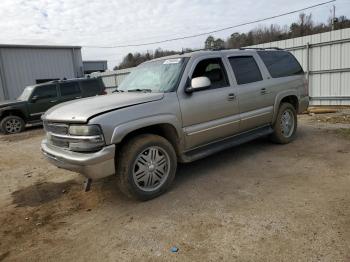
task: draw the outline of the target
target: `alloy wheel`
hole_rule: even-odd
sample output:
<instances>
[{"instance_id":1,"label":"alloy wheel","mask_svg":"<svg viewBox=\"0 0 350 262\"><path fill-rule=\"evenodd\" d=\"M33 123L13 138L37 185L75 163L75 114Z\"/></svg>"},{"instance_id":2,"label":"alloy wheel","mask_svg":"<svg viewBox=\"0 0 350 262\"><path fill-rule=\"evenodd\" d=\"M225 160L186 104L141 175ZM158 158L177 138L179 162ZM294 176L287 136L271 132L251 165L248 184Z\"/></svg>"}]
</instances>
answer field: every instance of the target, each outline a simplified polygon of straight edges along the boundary
<instances>
[{"instance_id":1,"label":"alloy wheel","mask_svg":"<svg viewBox=\"0 0 350 262\"><path fill-rule=\"evenodd\" d=\"M8 133L17 133L21 131L22 125L21 121L17 119L9 119L5 124L5 128Z\"/></svg>"},{"instance_id":2,"label":"alloy wheel","mask_svg":"<svg viewBox=\"0 0 350 262\"><path fill-rule=\"evenodd\" d=\"M295 124L293 112L289 109L286 109L282 114L281 118L281 122L280 122L282 134L284 137L288 138L293 134L294 130L294 126Z\"/></svg>"},{"instance_id":3,"label":"alloy wheel","mask_svg":"<svg viewBox=\"0 0 350 262\"><path fill-rule=\"evenodd\" d=\"M156 190L162 186L166 181L170 171L170 158L168 154L165 150L160 147L156 146L151 146L142 151L137 157L133 165L133 178L135 183L138 188L144 191L152 191Z\"/></svg>"}]
</instances>

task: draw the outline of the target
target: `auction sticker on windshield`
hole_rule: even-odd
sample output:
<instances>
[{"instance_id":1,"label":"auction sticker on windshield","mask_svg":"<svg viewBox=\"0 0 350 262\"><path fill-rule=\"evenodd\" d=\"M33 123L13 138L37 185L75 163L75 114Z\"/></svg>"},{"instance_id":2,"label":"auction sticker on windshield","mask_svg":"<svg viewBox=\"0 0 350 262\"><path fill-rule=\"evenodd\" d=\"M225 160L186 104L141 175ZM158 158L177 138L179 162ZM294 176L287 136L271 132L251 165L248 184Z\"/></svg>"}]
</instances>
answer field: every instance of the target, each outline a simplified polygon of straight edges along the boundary
<instances>
[{"instance_id":1,"label":"auction sticker on windshield","mask_svg":"<svg viewBox=\"0 0 350 262\"><path fill-rule=\"evenodd\" d=\"M181 58L176 58L178 59L168 59L163 62L163 64L176 64L180 62L181 60Z\"/></svg>"}]
</instances>

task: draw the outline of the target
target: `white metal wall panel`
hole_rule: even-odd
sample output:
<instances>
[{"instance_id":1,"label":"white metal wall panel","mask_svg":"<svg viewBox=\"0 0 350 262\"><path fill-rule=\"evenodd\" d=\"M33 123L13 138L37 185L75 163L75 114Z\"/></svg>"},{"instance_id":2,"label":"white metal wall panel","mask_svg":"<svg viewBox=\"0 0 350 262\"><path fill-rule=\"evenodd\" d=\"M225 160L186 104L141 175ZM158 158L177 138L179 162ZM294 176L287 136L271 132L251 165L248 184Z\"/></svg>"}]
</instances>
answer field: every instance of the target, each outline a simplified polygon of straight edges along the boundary
<instances>
[{"instance_id":1,"label":"white metal wall panel","mask_svg":"<svg viewBox=\"0 0 350 262\"><path fill-rule=\"evenodd\" d=\"M5 77L6 88L8 95L8 99L13 99L19 96L23 90L25 86L36 84L36 79L52 79L73 78L82 76L82 62L80 49L75 49L73 54L73 49L43 48L8 48L10 47L2 48L1 49L2 59L4 70L3 76Z\"/></svg>"},{"instance_id":2,"label":"white metal wall panel","mask_svg":"<svg viewBox=\"0 0 350 262\"><path fill-rule=\"evenodd\" d=\"M291 51L306 71L307 67L308 54L306 45L310 43L309 56L309 90L310 96L316 98L311 101L311 104L324 105L350 105L350 74L350 28L317 34L308 36L262 44L253 46L254 47L277 47L285 49L291 49ZM342 70L346 72L339 72L336 70ZM315 99L320 96L323 99ZM329 70L323 72L321 70Z\"/></svg>"}]
</instances>

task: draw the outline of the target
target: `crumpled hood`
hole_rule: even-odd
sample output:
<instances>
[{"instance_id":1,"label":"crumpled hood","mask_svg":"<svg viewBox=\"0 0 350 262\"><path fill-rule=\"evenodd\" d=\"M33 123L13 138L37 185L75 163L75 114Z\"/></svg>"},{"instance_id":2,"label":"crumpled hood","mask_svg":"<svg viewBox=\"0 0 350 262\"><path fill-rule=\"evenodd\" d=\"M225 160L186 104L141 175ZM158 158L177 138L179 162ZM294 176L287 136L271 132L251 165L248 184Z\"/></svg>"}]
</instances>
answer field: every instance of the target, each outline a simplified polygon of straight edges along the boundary
<instances>
[{"instance_id":1,"label":"crumpled hood","mask_svg":"<svg viewBox=\"0 0 350 262\"><path fill-rule=\"evenodd\" d=\"M95 115L114 110L138 104L159 100L163 98L164 94L162 93L153 93L131 92L127 92L123 93L117 93L106 95L92 97L66 102L53 107L46 112L43 117L44 120L62 122L87 122L89 118L93 117Z\"/></svg>"}]
</instances>

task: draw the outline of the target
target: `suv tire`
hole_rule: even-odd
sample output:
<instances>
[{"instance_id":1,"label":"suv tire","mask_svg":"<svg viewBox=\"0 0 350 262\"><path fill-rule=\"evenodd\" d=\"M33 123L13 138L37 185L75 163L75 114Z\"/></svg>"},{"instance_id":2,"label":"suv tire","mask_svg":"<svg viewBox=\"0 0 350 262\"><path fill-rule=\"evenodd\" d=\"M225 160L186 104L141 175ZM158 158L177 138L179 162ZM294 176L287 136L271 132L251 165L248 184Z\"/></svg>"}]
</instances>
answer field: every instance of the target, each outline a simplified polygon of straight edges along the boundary
<instances>
[{"instance_id":1,"label":"suv tire","mask_svg":"<svg viewBox=\"0 0 350 262\"><path fill-rule=\"evenodd\" d=\"M12 134L19 133L23 131L25 127L25 123L23 119L21 117L17 116L10 115L3 118L0 123L1 131L5 134Z\"/></svg>"},{"instance_id":2,"label":"suv tire","mask_svg":"<svg viewBox=\"0 0 350 262\"><path fill-rule=\"evenodd\" d=\"M134 198L141 200L149 200L165 192L171 184L175 176L177 165L177 157L174 149L170 142L161 136L149 134L144 134L133 138L126 142L122 147L116 161L116 173L118 177L119 187L122 192L128 196Z\"/></svg>"},{"instance_id":3,"label":"suv tire","mask_svg":"<svg viewBox=\"0 0 350 262\"><path fill-rule=\"evenodd\" d=\"M279 108L277 117L275 123L273 124L273 128L274 132L270 137L271 140L276 143L281 144L286 144L294 140L296 135L297 125L297 116L296 111L292 104L288 103L282 103Z\"/></svg>"}]
</instances>

